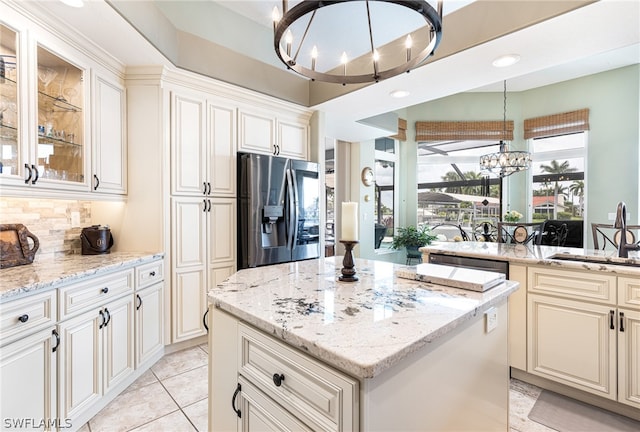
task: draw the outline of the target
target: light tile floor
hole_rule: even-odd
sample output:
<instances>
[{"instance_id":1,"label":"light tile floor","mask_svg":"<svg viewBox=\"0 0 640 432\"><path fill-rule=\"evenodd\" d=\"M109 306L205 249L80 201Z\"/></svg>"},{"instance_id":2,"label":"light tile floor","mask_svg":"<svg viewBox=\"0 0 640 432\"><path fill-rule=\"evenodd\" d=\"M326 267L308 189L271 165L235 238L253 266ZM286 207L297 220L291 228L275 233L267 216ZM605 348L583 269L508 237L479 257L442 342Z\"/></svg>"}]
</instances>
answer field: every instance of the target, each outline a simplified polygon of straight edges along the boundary
<instances>
[{"instance_id":1,"label":"light tile floor","mask_svg":"<svg viewBox=\"0 0 640 432\"><path fill-rule=\"evenodd\" d=\"M92 432L104 431L113 432L138 431L203 432L207 431L207 348L205 344L166 355L130 386L110 404L81 428L80 432ZM554 432L554 430L528 419L528 415L542 389L512 378L510 392L510 432Z\"/></svg>"}]
</instances>

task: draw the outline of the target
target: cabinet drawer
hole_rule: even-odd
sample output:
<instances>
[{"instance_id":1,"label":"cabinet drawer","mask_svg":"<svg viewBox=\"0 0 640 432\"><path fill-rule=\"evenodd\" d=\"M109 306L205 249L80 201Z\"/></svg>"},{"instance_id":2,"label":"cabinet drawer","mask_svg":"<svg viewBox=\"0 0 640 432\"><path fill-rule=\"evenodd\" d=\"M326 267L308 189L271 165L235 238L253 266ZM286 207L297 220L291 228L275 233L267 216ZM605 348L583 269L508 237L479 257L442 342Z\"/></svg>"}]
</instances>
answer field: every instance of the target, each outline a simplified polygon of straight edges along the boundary
<instances>
[{"instance_id":1,"label":"cabinet drawer","mask_svg":"<svg viewBox=\"0 0 640 432\"><path fill-rule=\"evenodd\" d=\"M259 389L269 396L297 418L315 430L358 430L358 381L347 376L298 351L286 346L281 342L241 323L239 329L239 372ZM281 378L280 385L275 384L274 374Z\"/></svg>"},{"instance_id":2,"label":"cabinet drawer","mask_svg":"<svg viewBox=\"0 0 640 432\"><path fill-rule=\"evenodd\" d=\"M19 337L24 337L39 328L45 326L55 324L57 320L56 305L56 290L50 290L45 292L36 294L16 300L0 304L0 338L2 345L12 341Z\"/></svg>"},{"instance_id":3,"label":"cabinet drawer","mask_svg":"<svg viewBox=\"0 0 640 432\"><path fill-rule=\"evenodd\" d=\"M618 279L618 305L636 309L640 309L640 278L620 277Z\"/></svg>"},{"instance_id":4,"label":"cabinet drawer","mask_svg":"<svg viewBox=\"0 0 640 432\"><path fill-rule=\"evenodd\" d=\"M59 289L59 319L63 320L70 316L87 308L103 304L124 294L129 293L133 293L134 270L131 269L99 277L93 277L82 281Z\"/></svg>"},{"instance_id":5,"label":"cabinet drawer","mask_svg":"<svg viewBox=\"0 0 640 432\"><path fill-rule=\"evenodd\" d=\"M544 268L529 267L528 282L528 291L532 293L540 293L554 295L567 298L593 301L615 305L616 303L616 277L611 275L601 274L596 272L563 270Z\"/></svg>"},{"instance_id":6,"label":"cabinet drawer","mask_svg":"<svg viewBox=\"0 0 640 432\"><path fill-rule=\"evenodd\" d=\"M135 274L136 272L136 288L139 289L152 285L157 282L164 280L164 266L162 260L158 260L153 262L136 267Z\"/></svg>"}]
</instances>

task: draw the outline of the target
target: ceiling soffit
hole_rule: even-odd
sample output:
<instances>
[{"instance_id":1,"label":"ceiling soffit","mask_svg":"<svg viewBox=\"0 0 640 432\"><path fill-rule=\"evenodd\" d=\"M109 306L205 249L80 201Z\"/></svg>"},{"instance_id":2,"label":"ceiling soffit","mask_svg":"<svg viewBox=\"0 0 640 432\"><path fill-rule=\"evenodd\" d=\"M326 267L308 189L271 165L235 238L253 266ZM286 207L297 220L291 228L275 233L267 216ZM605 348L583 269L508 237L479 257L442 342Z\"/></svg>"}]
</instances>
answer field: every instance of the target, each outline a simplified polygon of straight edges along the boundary
<instances>
[{"instance_id":1,"label":"ceiling soffit","mask_svg":"<svg viewBox=\"0 0 640 432\"><path fill-rule=\"evenodd\" d=\"M155 1L129 1L113 0L108 3L175 65L181 68L304 106L314 106L367 86L355 85L344 86L307 80L286 69L246 55L236 51L212 40L217 26L212 24L211 13L219 14L218 21L227 22L222 31L226 38L239 38L264 47L275 58L271 32L265 33L265 28L255 23L255 34L243 34L250 31L246 23L247 19L210 2L194 1L167 2L160 8ZM445 16L443 24L443 39L435 55L427 63L434 62L473 47L586 5L595 1L501 1L479 0ZM179 30L174 24L175 18L169 18L162 12L174 3L189 7L192 14L197 14L200 7L206 8L208 13L201 11L197 19L189 20L189 30ZM241 22L238 27L245 31L233 34L234 20ZM182 28L187 27L187 20L178 22ZM208 23L207 30L197 27Z\"/></svg>"}]
</instances>

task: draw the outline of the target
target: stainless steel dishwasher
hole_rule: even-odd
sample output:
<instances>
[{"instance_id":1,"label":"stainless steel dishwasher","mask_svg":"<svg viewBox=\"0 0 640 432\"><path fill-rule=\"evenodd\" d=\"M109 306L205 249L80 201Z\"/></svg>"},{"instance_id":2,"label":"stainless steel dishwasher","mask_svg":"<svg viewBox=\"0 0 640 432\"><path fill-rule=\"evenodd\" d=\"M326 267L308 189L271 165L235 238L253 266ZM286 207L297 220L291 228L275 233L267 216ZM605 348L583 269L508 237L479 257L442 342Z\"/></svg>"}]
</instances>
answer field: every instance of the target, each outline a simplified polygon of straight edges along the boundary
<instances>
[{"instance_id":1,"label":"stainless steel dishwasher","mask_svg":"<svg viewBox=\"0 0 640 432\"><path fill-rule=\"evenodd\" d=\"M434 253L429 253L429 262L435 264L454 266L495 272L505 274L507 280L509 276L508 269L508 261L502 261L468 257L456 256Z\"/></svg>"}]
</instances>

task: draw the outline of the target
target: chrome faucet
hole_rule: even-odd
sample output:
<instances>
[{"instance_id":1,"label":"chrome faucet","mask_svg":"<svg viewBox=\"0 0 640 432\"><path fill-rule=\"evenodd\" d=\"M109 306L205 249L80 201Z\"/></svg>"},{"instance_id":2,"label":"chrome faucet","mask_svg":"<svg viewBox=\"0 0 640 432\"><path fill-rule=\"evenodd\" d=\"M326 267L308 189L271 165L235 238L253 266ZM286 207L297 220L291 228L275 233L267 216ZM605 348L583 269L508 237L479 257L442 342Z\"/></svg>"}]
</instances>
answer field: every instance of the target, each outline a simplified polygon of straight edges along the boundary
<instances>
[{"instance_id":1,"label":"chrome faucet","mask_svg":"<svg viewBox=\"0 0 640 432\"><path fill-rule=\"evenodd\" d=\"M623 258L628 258L628 250L640 250L640 246L638 243L632 244L627 244L627 240L626 205L624 202L619 202L617 206L616 214L616 218L613 227L621 230L620 240L618 246L618 257Z\"/></svg>"}]
</instances>

